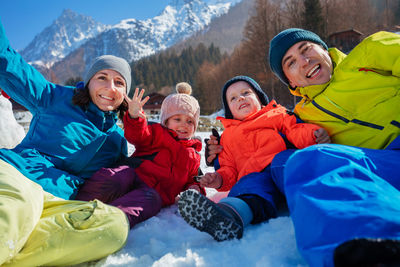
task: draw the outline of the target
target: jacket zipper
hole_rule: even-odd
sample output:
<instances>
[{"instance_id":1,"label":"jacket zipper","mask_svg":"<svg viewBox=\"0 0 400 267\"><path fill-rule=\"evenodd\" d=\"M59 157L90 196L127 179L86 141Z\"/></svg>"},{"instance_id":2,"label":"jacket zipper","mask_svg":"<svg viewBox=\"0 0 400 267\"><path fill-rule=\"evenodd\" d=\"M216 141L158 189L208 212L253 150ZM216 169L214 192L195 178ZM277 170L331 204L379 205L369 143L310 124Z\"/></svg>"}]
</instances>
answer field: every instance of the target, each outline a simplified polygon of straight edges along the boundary
<instances>
[{"instance_id":1,"label":"jacket zipper","mask_svg":"<svg viewBox=\"0 0 400 267\"><path fill-rule=\"evenodd\" d=\"M384 128L383 126L367 122L356 119L350 120L329 110L324 108L315 102L315 100L313 100L312 103L315 107L327 114L336 118L346 123L352 122L353 123L368 127L380 130L383 130ZM395 121L392 121L392 125L393 123Z\"/></svg>"}]
</instances>

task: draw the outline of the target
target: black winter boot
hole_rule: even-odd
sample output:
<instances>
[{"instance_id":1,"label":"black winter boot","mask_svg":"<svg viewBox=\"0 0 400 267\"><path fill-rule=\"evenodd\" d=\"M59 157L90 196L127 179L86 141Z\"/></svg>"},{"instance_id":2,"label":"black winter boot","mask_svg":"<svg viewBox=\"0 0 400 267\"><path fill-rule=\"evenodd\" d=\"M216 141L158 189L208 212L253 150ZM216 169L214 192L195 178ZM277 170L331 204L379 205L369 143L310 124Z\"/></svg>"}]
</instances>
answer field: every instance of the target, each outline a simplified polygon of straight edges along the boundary
<instances>
[{"instance_id":1,"label":"black winter boot","mask_svg":"<svg viewBox=\"0 0 400 267\"><path fill-rule=\"evenodd\" d=\"M334 261L335 267L342 267L349 266L356 267L360 266L365 267L389 267L400 266L400 240L378 239L371 239L363 238L361 239L354 239L343 243L336 248L334 252Z\"/></svg>"},{"instance_id":2,"label":"black winter boot","mask_svg":"<svg viewBox=\"0 0 400 267\"><path fill-rule=\"evenodd\" d=\"M203 195L194 190L188 190L181 193L178 203L179 212L188 224L196 228L201 231L206 232L212 236L216 241L223 241L236 238L239 239L243 236L243 223L238 213L228 205L215 203Z\"/></svg>"}]
</instances>

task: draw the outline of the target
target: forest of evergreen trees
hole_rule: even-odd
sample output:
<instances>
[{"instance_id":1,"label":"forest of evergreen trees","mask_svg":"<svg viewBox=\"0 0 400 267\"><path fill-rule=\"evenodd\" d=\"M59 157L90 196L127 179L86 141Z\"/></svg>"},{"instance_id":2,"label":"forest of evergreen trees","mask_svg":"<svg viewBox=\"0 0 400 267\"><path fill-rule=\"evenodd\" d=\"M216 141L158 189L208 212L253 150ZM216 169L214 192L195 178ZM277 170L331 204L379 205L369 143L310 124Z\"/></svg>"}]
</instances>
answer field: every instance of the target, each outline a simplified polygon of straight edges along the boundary
<instances>
[{"instance_id":1,"label":"forest of evergreen trees","mask_svg":"<svg viewBox=\"0 0 400 267\"><path fill-rule=\"evenodd\" d=\"M231 55L221 55L220 50L213 45L206 47L202 44L194 48L190 47L178 53L173 50L168 50L132 63L133 87L145 88L147 93L158 91L165 94L172 92L175 84L182 81L188 82L192 85L194 96L198 98L201 106L202 114L209 114L221 109L220 91L225 81L236 75L247 75L253 77L270 97L289 108L293 107L296 100L271 72L267 62L267 52L269 48L269 42L273 36L282 30L291 27L304 28L315 32L324 38L335 32L351 29L355 29L363 33L363 38L370 34L380 30L393 30L395 25L400 25L400 1L396 0L300 0L255 0L254 10L244 30L245 38L241 44L237 46Z\"/></svg>"},{"instance_id":2,"label":"forest of evergreen trees","mask_svg":"<svg viewBox=\"0 0 400 267\"><path fill-rule=\"evenodd\" d=\"M162 90L165 87L167 92L172 90L176 83L183 81L187 82L193 85L195 81L195 77L200 67L205 61L213 64L217 64L221 61L222 57L220 50L212 44L208 47L201 43L195 48L190 47L182 50L179 54L172 49L139 60L131 64L132 72L132 87L138 87L145 88L148 94L149 93Z\"/></svg>"}]
</instances>

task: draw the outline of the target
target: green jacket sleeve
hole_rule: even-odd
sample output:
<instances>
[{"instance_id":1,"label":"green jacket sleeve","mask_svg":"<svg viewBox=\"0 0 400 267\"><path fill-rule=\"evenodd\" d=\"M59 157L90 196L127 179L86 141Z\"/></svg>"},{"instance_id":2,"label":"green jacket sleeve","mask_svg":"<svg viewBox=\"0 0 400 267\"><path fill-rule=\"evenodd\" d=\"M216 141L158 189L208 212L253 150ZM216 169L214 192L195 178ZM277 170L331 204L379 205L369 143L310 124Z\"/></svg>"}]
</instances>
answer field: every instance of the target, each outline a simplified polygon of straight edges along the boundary
<instances>
[{"instance_id":1,"label":"green jacket sleeve","mask_svg":"<svg viewBox=\"0 0 400 267\"><path fill-rule=\"evenodd\" d=\"M386 75L391 75L395 76L400 77L400 35L394 33L381 31L372 35L368 37L359 44L359 49L356 50L360 53L357 58L360 60L356 63L359 68L364 68L371 69L375 70L381 74Z\"/></svg>"}]
</instances>

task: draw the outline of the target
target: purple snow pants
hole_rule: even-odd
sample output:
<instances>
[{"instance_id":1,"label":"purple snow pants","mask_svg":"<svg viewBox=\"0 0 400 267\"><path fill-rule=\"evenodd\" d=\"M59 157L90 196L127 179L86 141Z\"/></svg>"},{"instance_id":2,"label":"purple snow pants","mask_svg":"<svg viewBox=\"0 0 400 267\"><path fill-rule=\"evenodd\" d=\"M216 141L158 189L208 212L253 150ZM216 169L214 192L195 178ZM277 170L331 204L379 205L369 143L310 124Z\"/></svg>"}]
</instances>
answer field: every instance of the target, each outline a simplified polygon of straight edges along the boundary
<instances>
[{"instance_id":1,"label":"purple snow pants","mask_svg":"<svg viewBox=\"0 0 400 267\"><path fill-rule=\"evenodd\" d=\"M143 221L155 215L160 211L162 204L161 198L155 190L142 181L136 173L134 168L127 166L120 166L116 168L103 168L96 172L90 179L86 180L82 187L80 188L76 197L77 200L91 201L89 200L97 199L103 202L119 208L127 215L131 228L138 223Z\"/></svg>"}]
</instances>

